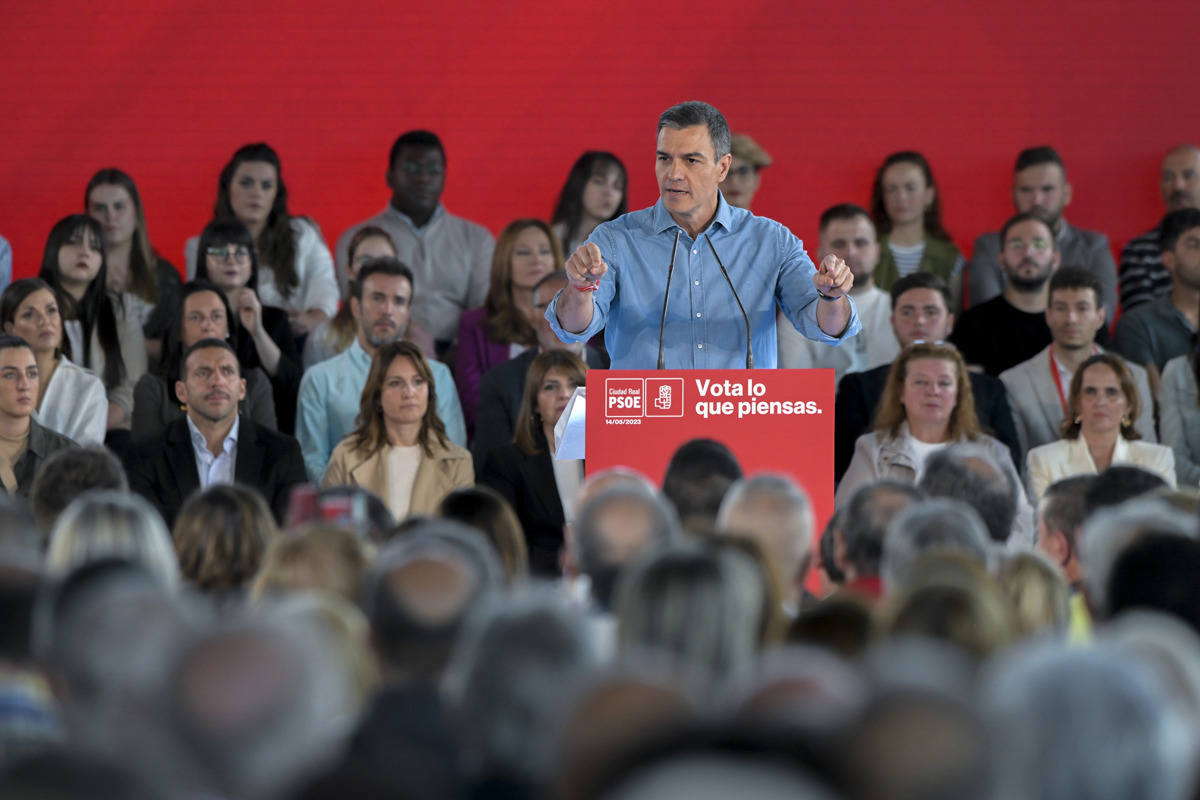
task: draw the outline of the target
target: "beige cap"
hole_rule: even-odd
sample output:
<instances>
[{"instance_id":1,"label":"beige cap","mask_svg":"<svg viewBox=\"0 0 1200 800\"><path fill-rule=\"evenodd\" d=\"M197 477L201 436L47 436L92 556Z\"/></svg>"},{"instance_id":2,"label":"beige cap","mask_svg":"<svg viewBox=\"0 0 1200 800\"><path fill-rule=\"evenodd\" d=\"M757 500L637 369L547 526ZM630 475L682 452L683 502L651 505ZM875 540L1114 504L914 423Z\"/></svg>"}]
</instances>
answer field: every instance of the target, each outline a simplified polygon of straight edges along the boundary
<instances>
[{"instance_id":1,"label":"beige cap","mask_svg":"<svg viewBox=\"0 0 1200 800\"><path fill-rule=\"evenodd\" d=\"M758 145L752 138L744 134L732 134L731 139L731 151L732 155L751 164L755 167L760 169L770 166L773 162L769 154Z\"/></svg>"}]
</instances>

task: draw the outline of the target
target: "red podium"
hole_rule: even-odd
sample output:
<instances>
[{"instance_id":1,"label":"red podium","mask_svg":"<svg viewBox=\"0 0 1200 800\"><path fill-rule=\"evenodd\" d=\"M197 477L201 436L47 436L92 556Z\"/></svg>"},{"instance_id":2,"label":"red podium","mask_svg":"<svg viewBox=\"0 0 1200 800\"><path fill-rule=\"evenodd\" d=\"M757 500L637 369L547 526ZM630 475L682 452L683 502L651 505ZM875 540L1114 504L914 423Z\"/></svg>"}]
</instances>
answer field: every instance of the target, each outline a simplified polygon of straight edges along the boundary
<instances>
[{"instance_id":1,"label":"red podium","mask_svg":"<svg viewBox=\"0 0 1200 800\"><path fill-rule=\"evenodd\" d=\"M833 447L834 370L829 369L722 370L594 370L587 373L586 466L588 474L619 465L635 468L660 484L673 452L686 441L699 437L718 440L733 451L747 475L767 471L789 474L807 491L813 503L819 531L834 510Z\"/></svg>"}]
</instances>

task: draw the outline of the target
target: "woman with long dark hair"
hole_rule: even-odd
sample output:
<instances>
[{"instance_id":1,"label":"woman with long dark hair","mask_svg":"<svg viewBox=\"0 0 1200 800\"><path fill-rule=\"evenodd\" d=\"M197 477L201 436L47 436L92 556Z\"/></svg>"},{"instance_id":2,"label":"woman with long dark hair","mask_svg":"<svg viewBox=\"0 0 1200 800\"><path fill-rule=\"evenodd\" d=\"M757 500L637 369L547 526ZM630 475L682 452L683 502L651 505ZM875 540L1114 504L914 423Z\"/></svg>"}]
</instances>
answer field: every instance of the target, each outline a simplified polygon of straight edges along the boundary
<instances>
[{"instance_id":1,"label":"woman with long dark hair","mask_svg":"<svg viewBox=\"0 0 1200 800\"><path fill-rule=\"evenodd\" d=\"M600 151L587 151L572 166L561 192L551 220L552 227L561 242L563 251L568 256L584 243L596 227L627 212L627 172L619 158L610 152Z\"/></svg>"},{"instance_id":2,"label":"woman with long dark hair","mask_svg":"<svg viewBox=\"0 0 1200 800\"><path fill-rule=\"evenodd\" d=\"M66 336L63 342L63 351L80 365L91 370L103 381L109 404L106 423L108 429L130 427L133 404L133 387L147 368L147 356L141 325L137 317L120 296L108 292L105 243L102 226L94 218L81 214L73 214L59 221L50 232L44 252L39 277L49 285L60 301Z\"/></svg>"},{"instance_id":3,"label":"woman with long dark hair","mask_svg":"<svg viewBox=\"0 0 1200 800\"><path fill-rule=\"evenodd\" d=\"M149 360L157 360L161 354L161 340L171 322L170 317L182 282L176 268L160 256L151 245L147 232L145 216L140 194L133 180L127 173L115 168L99 170L89 181L85 191L85 212L103 225L107 260L107 282L109 291L124 295L142 325Z\"/></svg>"},{"instance_id":4,"label":"woman with long dark hair","mask_svg":"<svg viewBox=\"0 0 1200 800\"><path fill-rule=\"evenodd\" d=\"M288 209L288 192L282 176L280 159L275 151L264 142L242 146L220 172L214 220L237 219L251 232L260 261L258 294L263 303L286 311L295 337L303 336L337 312L339 296L332 256L317 227L310 219L291 215ZM198 276L200 250L194 248L191 240L187 246L188 275Z\"/></svg>"}]
</instances>

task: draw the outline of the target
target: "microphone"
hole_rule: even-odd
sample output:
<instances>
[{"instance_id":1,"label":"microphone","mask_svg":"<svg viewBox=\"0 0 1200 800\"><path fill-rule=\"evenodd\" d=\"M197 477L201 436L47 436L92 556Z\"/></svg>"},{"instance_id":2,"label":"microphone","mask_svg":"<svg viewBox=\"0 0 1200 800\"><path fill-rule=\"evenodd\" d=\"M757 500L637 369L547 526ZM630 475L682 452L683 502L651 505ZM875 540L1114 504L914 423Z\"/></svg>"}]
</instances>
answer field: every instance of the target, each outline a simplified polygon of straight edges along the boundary
<instances>
[{"instance_id":1,"label":"microphone","mask_svg":"<svg viewBox=\"0 0 1200 800\"><path fill-rule=\"evenodd\" d=\"M665 368L664 361L664 335L665 321L669 296L669 291L678 244L682 229L678 229L675 235L670 262L668 266L668 276L664 298L663 308L660 323L660 329L658 353L657 369L661 370Z\"/></svg>"},{"instance_id":2,"label":"microphone","mask_svg":"<svg viewBox=\"0 0 1200 800\"><path fill-rule=\"evenodd\" d=\"M737 293L724 265L721 260L707 233L704 236L717 262L721 272L724 276L730 288L744 321L746 329L747 346L746 351L746 369L753 369L753 360L750 323Z\"/></svg>"}]
</instances>

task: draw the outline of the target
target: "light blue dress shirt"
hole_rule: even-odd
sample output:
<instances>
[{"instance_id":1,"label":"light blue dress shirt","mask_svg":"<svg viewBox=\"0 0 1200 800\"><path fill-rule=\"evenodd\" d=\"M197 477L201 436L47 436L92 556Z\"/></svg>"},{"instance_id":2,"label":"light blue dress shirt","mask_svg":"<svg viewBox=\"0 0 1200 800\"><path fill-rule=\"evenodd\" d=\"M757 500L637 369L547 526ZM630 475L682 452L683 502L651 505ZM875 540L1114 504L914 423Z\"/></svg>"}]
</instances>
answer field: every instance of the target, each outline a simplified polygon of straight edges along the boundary
<instances>
[{"instance_id":1,"label":"light blue dress shirt","mask_svg":"<svg viewBox=\"0 0 1200 800\"><path fill-rule=\"evenodd\" d=\"M657 365L660 318L676 231L682 231L659 200L653 207L630 213L597 227L587 241L597 244L608 268L595 293L593 320L581 334L566 333L557 320L557 294L544 315L562 341L586 341L603 328L613 369L654 369ZM852 299L850 322L840 336L831 336L820 330L816 314L820 299L811 279L817 270L798 239L781 224L729 205L720 196L715 218L705 233L728 271L751 325L755 368L777 367L776 304L799 331L810 339L836 345L857 333L861 327ZM745 366L746 326L729 287L703 234L696 242L684 231L679 237L664 333L665 366L669 369L692 368L740 368ZM571 285L561 291L577 291Z\"/></svg>"},{"instance_id":2,"label":"light blue dress shirt","mask_svg":"<svg viewBox=\"0 0 1200 800\"><path fill-rule=\"evenodd\" d=\"M214 456L208 448L206 440L189 415L186 419L194 450L201 491L215 485L231 485L235 483L235 474L237 451L237 443L240 426L240 415L235 415L233 425L223 442L221 455Z\"/></svg>"},{"instance_id":3,"label":"light blue dress shirt","mask_svg":"<svg viewBox=\"0 0 1200 800\"><path fill-rule=\"evenodd\" d=\"M355 429L362 394L372 361L356 338L345 351L308 369L302 378L298 398L296 433L310 480L317 484L321 481L333 451L339 442ZM434 388L437 398L437 413L445 426L448 439L461 446L466 446L466 428L456 387L450 370L440 362L428 360L434 379Z\"/></svg>"}]
</instances>

